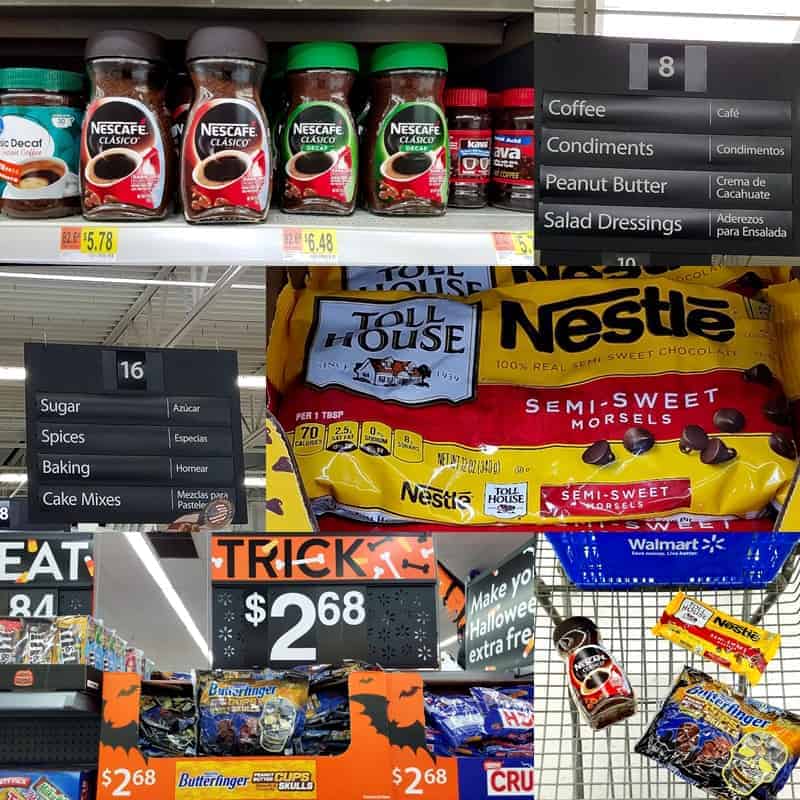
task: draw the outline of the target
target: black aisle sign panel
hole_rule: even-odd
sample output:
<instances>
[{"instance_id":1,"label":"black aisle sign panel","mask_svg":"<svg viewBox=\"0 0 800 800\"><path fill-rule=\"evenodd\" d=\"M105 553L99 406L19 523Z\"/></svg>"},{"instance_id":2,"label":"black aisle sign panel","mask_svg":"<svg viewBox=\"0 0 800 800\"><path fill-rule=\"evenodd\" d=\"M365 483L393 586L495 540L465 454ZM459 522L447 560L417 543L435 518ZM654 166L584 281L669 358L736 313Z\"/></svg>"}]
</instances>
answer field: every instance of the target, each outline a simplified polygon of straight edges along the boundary
<instances>
[{"instance_id":1,"label":"black aisle sign panel","mask_svg":"<svg viewBox=\"0 0 800 800\"><path fill-rule=\"evenodd\" d=\"M529 545L525 545L498 567L479 576L467 585L466 620L466 669L513 671L533 666L534 629L533 556L533 542Z\"/></svg>"},{"instance_id":2,"label":"black aisle sign panel","mask_svg":"<svg viewBox=\"0 0 800 800\"><path fill-rule=\"evenodd\" d=\"M537 35L535 46L537 158L536 242L547 258L558 258L560 252L582 252L592 263L625 264L624 253L632 254L640 264L663 264L663 253L687 263L686 254L790 255L798 251L800 232L800 198L796 184L800 142L800 49L789 45L754 45L709 43L637 42L599 37Z\"/></svg>"},{"instance_id":3,"label":"black aisle sign panel","mask_svg":"<svg viewBox=\"0 0 800 800\"><path fill-rule=\"evenodd\" d=\"M0 533L0 616L39 617L91 614L94 576L93 539L92 534L70 534L60 535L48 534L20 536Z\"/></svg>"},{"instance_id":4,"label":"black aisle sign panel","mask_svg":"<svg viewBox=\"0 0 800 800\"><path fill-rule=\"evenodd\" d=\"M215 668L284 667L301 664L338 663L349 658L395 668L438 668L437 588L434 582L421 583L404 581L400 583L337 583L301 582L265 584L218 584L213 587L213 663Z\"/></svg>"},{"instance_id":5,"label":"black aisle sign panel","mask_svg":"<svg viewBox=\"0 0 800 800\"><path fill-rule=\"evenodd\" d=\"M55 523L31 523L28 514L28 503L26 498L12 498L0 499L0 532L7 531L17 532L28 531L40 532L49 531L57 531L68 532L70 528L69 522Z\"/></svg>"},{"instance_id":6,"label":"black aisle sign panel","mask_svg":"<svg viewBox=\"0 0 800 800\"><path fill-rule=\"evenodd\" d=\"M134 349L54 344L25 344L28 493L29 519L36 522L167 523L189 514L201 514L210 502L221 497L234 505L234 522L247 522L236 353L224 351Z\"/></svg>"}]
</instances>

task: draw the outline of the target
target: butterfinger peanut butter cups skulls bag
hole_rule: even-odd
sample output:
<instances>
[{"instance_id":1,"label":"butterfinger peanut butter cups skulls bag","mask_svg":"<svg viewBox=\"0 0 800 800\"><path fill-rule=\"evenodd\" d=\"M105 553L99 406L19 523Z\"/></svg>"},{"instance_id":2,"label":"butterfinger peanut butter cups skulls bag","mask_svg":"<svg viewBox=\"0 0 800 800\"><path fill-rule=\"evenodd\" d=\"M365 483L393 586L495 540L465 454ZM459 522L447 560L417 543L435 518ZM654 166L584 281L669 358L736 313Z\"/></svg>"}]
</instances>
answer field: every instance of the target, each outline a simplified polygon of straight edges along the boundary
<instances>
[{"instance_id":1,"label":"butterfinger peanut butter cups skulls bag","mask_svg":"<svg viewBox=\"0 0 800 800\"><path fill-rule=\"evenodd\" d=\"M777 280L789 280L783 274L791 268L768 267L690 266L614 266L536 266L526 267L492 266L472 267L452 266L326 267L313 268L309 271L308 286L313 289L340 290L404 291L461 296L472 294L495 287L543 281L582 279L649 279L663 277L690 284L694 283L728 289L751 297Z\"/></svg>"},{"instance_id":2,"label":"butterfinger peanut butter cups skulls bag","mask_svg":"<svg viewBox=\"0 0 800 800\"><path fill-rule=\"evenodd\" d=\"M779 362L766 305L728 291L655 279L647 281L572 281L506 286L463 298L397 292L284 290L272 335L268 378L282 397L278 416L290 438L315 513L335 512L358 520L482 525L636 519L677 514L754 516L770 503L781 504L795 468L796 450L785 414Z\"/></svg>"}]
</instances>

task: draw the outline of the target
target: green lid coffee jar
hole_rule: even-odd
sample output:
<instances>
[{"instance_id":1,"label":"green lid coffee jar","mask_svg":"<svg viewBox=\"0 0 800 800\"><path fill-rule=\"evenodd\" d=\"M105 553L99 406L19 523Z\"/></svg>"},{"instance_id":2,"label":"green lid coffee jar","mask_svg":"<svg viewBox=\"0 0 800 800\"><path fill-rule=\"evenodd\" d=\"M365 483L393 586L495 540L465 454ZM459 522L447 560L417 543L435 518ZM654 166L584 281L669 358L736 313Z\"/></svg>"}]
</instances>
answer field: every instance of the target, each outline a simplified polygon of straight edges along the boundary
<instances>
[{"instance_id":1,"label":"green lid coffee jar","mask_svg":"<svg viewBox=\"0 0 800 800\"><path fill-rule=\"evenodd\" d=\"M281 134L280 150L281 206L284 212L344 215L352 213L355 207L358 169L358 143L356 127L349 103L350 96L359 68L358 53L352 45L338 42L315 42L295 45L287 50L286 69L288 88L288 108Z\"/></svg>"},{"instance_id":2,"label":"green lid coffee jar","mask_svg":"<svg viewBox=\"0 0 800 800\"><path fill-rule=\"evenodd\" d=\"M363 171L363 188L368 208L376 214L437 216L445 213L448 199L449 169L448 135L443 99L448 63L445 49L439 44L422 42L386 44L374 50L370 63L371 87L370 111L365 136L365 155L366 167Z\"/></svg>"},{"instance_id":3,"label":"green lid coffee jar","mask_svg":"<svg viewBox=\"0 0 800 800\"><path fill-rule=\"evenodd\" d=\"M83 76L77 73L58 70L27 68L0 68L0 206L6 215L21 218L52 218L77 214L80 208L79 181L80 136L83 114Z\"/></svg>"}]
</instances>

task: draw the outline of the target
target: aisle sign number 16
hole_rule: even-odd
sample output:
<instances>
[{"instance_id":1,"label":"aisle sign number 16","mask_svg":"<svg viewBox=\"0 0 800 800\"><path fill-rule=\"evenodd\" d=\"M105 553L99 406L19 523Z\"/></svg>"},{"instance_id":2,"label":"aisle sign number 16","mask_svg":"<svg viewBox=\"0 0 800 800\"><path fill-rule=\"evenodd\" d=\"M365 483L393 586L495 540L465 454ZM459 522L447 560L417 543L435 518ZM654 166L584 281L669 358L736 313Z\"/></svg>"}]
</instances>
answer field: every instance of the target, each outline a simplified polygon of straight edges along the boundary
<instances>
[{"instance_id":1,"label":"aisle sign number 16","mask_svg":"<svg viewBox=\"0 0 800 800\"><path fill-rule=\"evenodd\" d=\"M289 591L272 595L269 601L260 592L252 592L244 598L244 619L256 629L268 620L297 619L290 627L273 641L273 637L269 636L270 642L269 662L297 663L317 661L317 634L313 636L314 646L298 646L298 642L312 632L318 624L326 628L342 625L353 627L362 626L366 620L365 596L360 590L350 590L343 593L329 590L320 593L316 601L307 595L296 591Z\"/></svg>"}]
</instances>

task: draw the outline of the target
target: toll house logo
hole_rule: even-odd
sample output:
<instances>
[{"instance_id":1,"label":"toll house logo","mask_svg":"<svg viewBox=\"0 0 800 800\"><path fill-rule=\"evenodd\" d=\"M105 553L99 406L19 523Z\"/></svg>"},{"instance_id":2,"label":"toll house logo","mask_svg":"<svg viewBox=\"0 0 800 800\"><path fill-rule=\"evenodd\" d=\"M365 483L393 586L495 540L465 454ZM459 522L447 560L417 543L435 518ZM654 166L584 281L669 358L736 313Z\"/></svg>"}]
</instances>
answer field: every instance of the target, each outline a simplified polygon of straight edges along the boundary
<instances>
[{"instance_id":1,"label":"toll house logo","mask_svg":"<svg viewBox=\"0 0 800 800\"><path fill-rule=\"evenodd\" d=\"M307 384L319 388L337 387L380 400L416 405L442 401L456 403L471 399L474 394L478 331L479 307L441 298L426 298L394 302L352 301L340 298L321 298L316 301L315 316L305 370Z\"/></svg>"}]
</instances>

